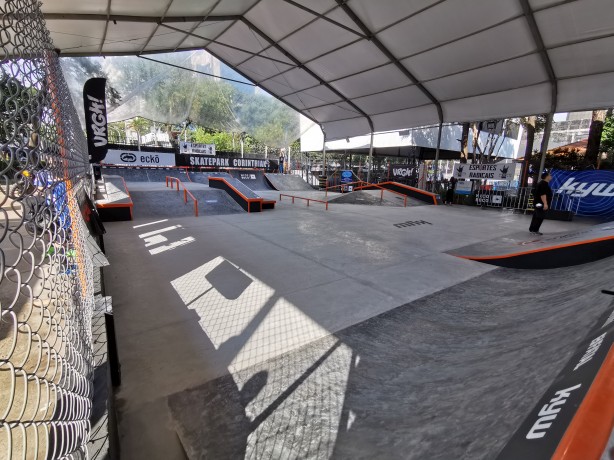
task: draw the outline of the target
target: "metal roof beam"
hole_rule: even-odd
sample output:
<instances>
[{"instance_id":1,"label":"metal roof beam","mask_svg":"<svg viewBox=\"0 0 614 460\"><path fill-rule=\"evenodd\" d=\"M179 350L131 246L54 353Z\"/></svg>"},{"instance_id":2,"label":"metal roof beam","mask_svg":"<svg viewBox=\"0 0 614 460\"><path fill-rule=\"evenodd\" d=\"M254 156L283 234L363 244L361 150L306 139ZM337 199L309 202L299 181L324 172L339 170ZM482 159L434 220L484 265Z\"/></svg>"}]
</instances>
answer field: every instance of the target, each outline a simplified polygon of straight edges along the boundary
<instances>
[{"instance_id":1,"label":"metal roof beam","mask_svg":"<svg viewBox=\"0 0 614 460\"><path fill-rule=\"evenodd\" d=\"M167 17L153 16L114 15L100 14L81 14L47 13L43 15L45 20L67 20L90 21L106 21L107 19L111 21L122 22L153 23L158 24L163 21L166 23L179 23L192 22L213 21L219 22L240 20L243 16L237 15L211 16L171 16Z\"/></svg>"},{"instance_id":2,"label":"metal roof beam","mask_svg":"<svg viewBox=\"0 0 614 460\"><path fill-rule=\"evenodd\" d=\"M343 10L365 34L374 45L416 86L420 89L423 94L436 106L440 122L443 122L443 110L440 103L422 84L379 40L368 28L346 3L345 0L335 0Z\"/></svg>"},{"instance_id":3,"label":"metal roof beam","mask_svg":"<svg viewBox=\"0 0 614 460\"><path fill-rule=\"evenodd\" d=\"M292 0L282 0L287 3L311 14L338 27L350 32L360 37L361 38L366 39L367 37L361 33L351 28L332 19L331 19L324 15L312 10L311 9Z\"/></svg>"},{"instance_id":4,"label":"metal roof beam","mask_svg":"<svg viewBox=\"0 0 614 460\"><path fill-rule=\"evenodd\" d=\"M554 114L556 111L558 96L558 86L556 76L540 31L535 19L534 15L528 0L518 0L522 8L537 49L551 84L551 108L550 113Z\"/></svg>"},{"instance_id":5,"label":"metal roof beam","mask_svg":"<svg viewBox=\"0 0 614 460\"><path fill-rule=\"evenodd\" d=\"M270 45L279 51L296 65L307 73L312 77L321 82L321 84L338 96L358 113L367 119L372 133L374 129L373 123L369 115L361 109L354 103L335 88L321 78L321 77L311 70L303 65L299 60L292 55L279 44L269 37L261 30L247 19L243 17L242 20L249 28L253 30L266 40Z\"/></svg>"}]
</instances>

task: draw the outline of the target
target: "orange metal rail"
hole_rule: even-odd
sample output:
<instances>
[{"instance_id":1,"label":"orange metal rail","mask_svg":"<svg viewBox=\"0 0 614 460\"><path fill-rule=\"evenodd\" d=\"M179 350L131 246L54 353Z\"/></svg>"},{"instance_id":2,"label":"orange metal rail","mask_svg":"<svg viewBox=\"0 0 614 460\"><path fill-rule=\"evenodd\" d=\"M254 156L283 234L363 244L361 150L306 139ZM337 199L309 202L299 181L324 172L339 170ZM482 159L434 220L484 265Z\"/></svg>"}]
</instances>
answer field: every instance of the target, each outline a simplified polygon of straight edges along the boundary
<instances>
[{"instance_id":1,"label":"orange metal rail","mask_svg":"<svg viewBox=\"0 0 614 460\"><path fill-rule=\"evenodd\" d=\"M292 198L292 202L294 205L296 199L307 201L307 206L309 206L311 201L312 202L316 202L325 204L325 207L327 211L328 209L328 203L329 202L320 200L308 198L284 194L280 194L280 199L278 200L282 201L282 196Z\"/></svg>"},{"instance_id":2,"label":"orange metal rail","mask_svg":"<svg viewBox=\"0 0 614 460\"><path fill-rule=\"evenodd\" d=\"M177 182L177 191L180 192L180 186L183 186L184 197L184 201L187 205L187 197L190 196L194 203L194 212L196 217L198 217L198 200L194 197L192 193L185 188L185 186L180 179L170 176L166 176L166 188L170 185L171 189L174 189L174 183Z\"/></svg>"},{"instance_id":3,"label":"orange metal rail","mask_svg":"<svg viewBox=\"0 0 614 460\"><path fill-rule=\"evenodd\" d=\"M368 187L374 187L381 190L381 194L380 199L382 202L384 191L385 191L398 195L402 196L404 199L404 207L407 207L407 200L408 196L402 193L382 187L376 184L367 184L369 185L356 187L356 190L362 190Z\"/></svg>"}]
</instances>

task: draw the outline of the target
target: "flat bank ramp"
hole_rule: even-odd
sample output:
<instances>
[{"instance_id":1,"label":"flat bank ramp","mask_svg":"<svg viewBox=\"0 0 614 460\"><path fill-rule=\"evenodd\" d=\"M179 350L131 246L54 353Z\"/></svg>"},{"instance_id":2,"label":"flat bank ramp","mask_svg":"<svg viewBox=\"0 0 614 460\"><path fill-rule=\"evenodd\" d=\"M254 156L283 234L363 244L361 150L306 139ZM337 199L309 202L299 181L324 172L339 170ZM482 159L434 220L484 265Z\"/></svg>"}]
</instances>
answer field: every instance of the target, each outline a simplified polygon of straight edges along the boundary
<instances>
[{"instance_id":1,"label":"flat bank ramp","mask_svg":"<svg viewBox=\"0 0 614 460\"><path fill-rule=\"evenodd\" d=\"M403 207L405 202L405 196L401 196L384 191L383 198L382 200L381 190L360 190L355 192L343 193L338 196L329 199L329 203L344 204L354 204L380 206L390 206ZM428 204L417 199L407 196L407 206L423 206Z\"/></svg>"},{"instance_id":2,"label":"flat bank ramp","mask_svg":"<svg viewBox=\"0 0 614 460\"><path fill-rule=\"evenodd\" d=\"M102 170L103 175L115 175L123 177L126 182L165 182L167 176L174 177L186 182L190 182L185 170L179 169L149 168L111 167L103 167Z\"/></svg>"},{"instance_id":3,"label":"flat bank ramp","mask_svg":"<svg viewBox=\"0 0 614 460\"><path fill-rule=\"evenodd\" d=\"M529 269L533 268L544 269L578 265L597 260L614 255L614 221L573 232L564 232L540 236L532 235L528 232L523 232L467 246L450 251L449 254L459 257L499 266L522 269Z\"/></svg>"},{"instance_id":4,"label":"flat bank ramp","mask_svg":"<svg viewBox=\"0 0 614 460\"><path fill-rule=\"evenodd\" d=\"M312 187L300 177L295 175L285 174L280 174L268 173L264 176L270 183L274 189L281 191L312 191L315 189Z\"/></svg>"},{"instance_id":5,"label":"flat bank ramp","mask_svg":"<svg viewBox=\"0 0 614 460\"><path fill-rule=\"evenodd\" d=\"M517 270L501 268L387 312L275 358L170 396L168 401L174 426L189 458L299 458L444 460L455 459L494 459L501 452L573 356L589 347L584 338L614 307L611 297L599 292L614 287L614 262L609 258L582 266L547 270ZM550 459L552 454L514 457L518 459ZM544 437L557 444L560 440L547 431Z\"/></svg>"},{"instance_id":6,"label":"flat bank ramp","mask_svg":"<svg viewBox=\"0 0 614 460\"><path fill-rule=\"evenodd\" d=\"M190 198L186 204L183 199L183 194L170 189L161 191L132 191L131 195L133 203L133 213L135 218L144 218L153 217L160 218L183 217L194 216L194 205ZM225 191L214 189L208 190L190 190L198 201L199 219L206 219L207 216L244 213L244 211Z\"/></svg>"}]
</instances>

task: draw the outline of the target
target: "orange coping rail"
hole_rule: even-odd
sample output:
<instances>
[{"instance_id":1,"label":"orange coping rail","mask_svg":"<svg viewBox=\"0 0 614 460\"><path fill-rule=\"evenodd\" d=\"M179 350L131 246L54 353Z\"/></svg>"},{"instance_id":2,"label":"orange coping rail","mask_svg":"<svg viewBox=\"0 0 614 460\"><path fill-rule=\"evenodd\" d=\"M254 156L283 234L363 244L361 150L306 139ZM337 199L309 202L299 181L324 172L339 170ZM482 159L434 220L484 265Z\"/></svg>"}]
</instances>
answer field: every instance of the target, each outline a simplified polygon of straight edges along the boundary
<instances>
[{"instance_id":1,"label":"orange coping rail","mask_svg":"<svg viewBox=\"0 0 614 460\"><path fill-rule=\"evenodd\" d=\"M589 390L585 396L552 457L552 460L597 460L601 458L608 443L614 424L614 397L611 390L614 385L614 346L609 351L600 369L594 379Z\"/></svg>"},{"instance_id":2,"label":"orange coping rail","mask_svg":"<svg viewBox=\"0 0 614 460\"><path fill-rule=\"evenodd\" d=\"M166 188L170 185L171 189L174 189L173 183L177 181L177 191L180 192L180 185L183 186L184 196L184 201L187 205L187 199L188 195L191 197L194 203L194 208L195 216L198 217L198 200L194 197L192 193L187 190L185 186L180 179L170 176L166 176Z\"/></svg>"},{"instance_id":3,"label":"orange coping rail","mask_svg":"<svg viewBox=\"0 0 614 460\"><path fill-rule=\"evenodd\" d=\"M386 181L379 184L393 184L402 188L403 188L428 196L432 198L434 202L434 205L437 205L437 197L438 195L431 192L425 191L415 187L407 186L407 185L392 181Z\"/></svg>"},{"instance_id":4,"label":"orange coping rail","mask_svg":"<svg viewBox=\"0 0 614 460\"><path fill-rule=\"evenodd\" d=\"M386 191L390 192L397 195L404 197L404 207L407 207L407 201L408 195L392 190L382 187L377 184L372 183L365 186L362 186L356 187L356 190L362 190L368 187L374 187L381 190L381 194L380 199L382 202L383 198L383 192Z\"/></svg>"},{"instance_id":5,"label":"orange coping rail","mask_svg":"<svg viewBox=\"0 0 614 460\"><path fill-rule=\"evenodd\" d=\"M307 206L309 206L310 201L321 203L324 203L325 205L326 210L328 210L328 202L326 201L309 198L307 198L296 196L284 194L280 194L280 199L278 200L282 201L282 196L288 197L292 198L292 203L294 204L295 203L295 199L299 199L307 201Z\"/></svg>"},{"instance_id":6,"label":"orange coping rail","mask_svg":"<svg viewBox=\"0 0 614 460\"><path fill-rule=\"evenodd\" d=\"M262 210L263 203L265 202L264 198L248 198L236 188L226 180L222 177L210 177L209 180L211 180L223 182L246 201L248 205L247 213L251 213L251 204L254 202L259 202ZM265 200L268 202L272 200Z\"/></svg>"}]
</instances>

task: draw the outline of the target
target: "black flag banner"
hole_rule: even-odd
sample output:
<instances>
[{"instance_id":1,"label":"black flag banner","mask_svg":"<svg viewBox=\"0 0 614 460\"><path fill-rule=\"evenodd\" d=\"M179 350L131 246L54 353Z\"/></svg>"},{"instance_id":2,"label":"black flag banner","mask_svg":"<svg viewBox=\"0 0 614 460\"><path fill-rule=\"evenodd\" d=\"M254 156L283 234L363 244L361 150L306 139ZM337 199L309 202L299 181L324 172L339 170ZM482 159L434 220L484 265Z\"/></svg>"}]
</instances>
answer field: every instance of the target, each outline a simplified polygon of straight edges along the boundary
<instances>
[{"instance_id":1,"label":"black flag banner","mask_svg":"<svg viewBox=\"0 0 614 460\"><path fill-rule=\"evenodd\" d=\"M90 157L90 163L99 163L104 159L107 153L108 145L107 115L106 110L105 90L106 78L92 78L86 81L83 91L88 150Z\"/></svg>"}]
</instances>

